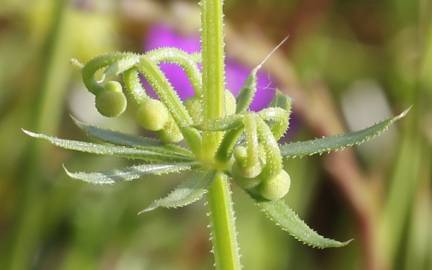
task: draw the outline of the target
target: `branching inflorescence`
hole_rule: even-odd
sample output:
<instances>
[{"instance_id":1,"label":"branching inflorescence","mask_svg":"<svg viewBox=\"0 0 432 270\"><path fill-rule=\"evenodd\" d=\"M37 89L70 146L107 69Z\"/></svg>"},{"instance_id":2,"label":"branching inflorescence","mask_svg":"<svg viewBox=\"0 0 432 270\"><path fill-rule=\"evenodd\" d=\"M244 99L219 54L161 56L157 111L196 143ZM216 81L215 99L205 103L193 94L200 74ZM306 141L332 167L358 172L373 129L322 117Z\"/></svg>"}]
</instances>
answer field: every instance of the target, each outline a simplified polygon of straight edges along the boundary
<instances>
[{"instance_id":1,"label":"branching inflorescence","mask_svg":"<svg viewBox=\"0 0 432 270\"><path fill-rule=\"evenodd\" d=\"M192 170L196 172L192 179L187 180L164 198L157 200L141 212L149 211L161 207L172 208L185 206L198 200L206 193L216 179L230 179L250 195L260 209L280 227L305 244L318 248L341 247L349 242L342 242L322 237L307 226L283 200L289 190L291 183L290 176L283 166L284 159L300 157L338 150L364 142L378 135L399 119L405 115L407 110L398 116L381 122L366 129L344 135L323 138L314 140L284 144L277 144L288 128L292 101L278 90L270 107L254 113L249 108L256 91L256 73L262 64L253 69L239 95L235 97L226 89L224 93L224 117L215 119L206 116L204 95L202 77L199 65L200 57L175 48L160 48L141 55L129 53L115 53L96 57L82 67L82 75L84 83L90 92L94 94L96 107L101 114L108 117L116 117L122 114L129 105L134 112L136 121L142 128L154 133L153 138L129 135L88 125L74 119L77 125L90 136L105 143L94 143L66 140L25 131L28 135L46 140L53 144L67 149L101 155L109 155L141 161L141 164L111 171L87 173L65 171L72 178L96 184L109 184L134 180L146 175L174 174ZM177 64L186 72L196 94L182 103L175 90L159 67L161 63ZM141 84L140 75L149 82L159 99L151 98ZM210 134L219 134L212 139L216 149L208 149L204 137Z\"/></svg>"},{"instance_id":2,"label":"branching inflorescence","mask_svg":"<svg viewBox=\"0 0 432 270\"><path fill-rule=\"evenodd\" d=\"M278 91L270 107L255 113L248 110L255 93L255 79L256 69L252 71L237 99L230 92L225 90L226 118L205 122L202 116L202 87L200 71L195 57L175 48L163 48L141 55L125 53L117 53L100 56L88 62L82 69L84 83L95 96L96 107L101 114L108 117L117 117L125 111L127 104L130 104L135 112L137 122L146 130L153 131L158 139L129 135L88 125L74 119L77 125L85 131L89 136L107 143L99 144L60 139L41 134L25 131L28 135L47 140L56 145L67 149L103 155L111 155L145 162L144 164L101 173L67 172L70 177L96 184L110 184L123 181L131 181L150 174L156 175L194 170L200 171L193 181L188 181L179 187L183 192L174 191L165 198L157 201L145 210L154 209L160 206L169 207L180 207L200 199L210 185L211 176L217 172L225 174L240 186L256 200L258 206L273 220L295 237L309 245L322 248L342 246L344 243L324 238L309 229L289 208L279 201L288 193L291 181L289 175L283 168L283 159L300 157L338 150L364 142L378 135L399 119L405 115L406 111L394 118L388 119L366 129L348 134L301 142L290 143L278 145L277 141L282 138L288 127L291 110L291 99ZM195 95L183 103L158 66L162 62L176 63L186 71L195 90ZM203 155L202 133L221 131L224 135L215 154L213 162L200 159ZM139 74L143 75L150 83L160 98L159 100L149 97L140 82ZM104 70L103 79L96 81L96 73L100 70ZM115 79L123 78L123 85ZM184 140L185 144L176 144Z\"/></svg>"}]
</instances>

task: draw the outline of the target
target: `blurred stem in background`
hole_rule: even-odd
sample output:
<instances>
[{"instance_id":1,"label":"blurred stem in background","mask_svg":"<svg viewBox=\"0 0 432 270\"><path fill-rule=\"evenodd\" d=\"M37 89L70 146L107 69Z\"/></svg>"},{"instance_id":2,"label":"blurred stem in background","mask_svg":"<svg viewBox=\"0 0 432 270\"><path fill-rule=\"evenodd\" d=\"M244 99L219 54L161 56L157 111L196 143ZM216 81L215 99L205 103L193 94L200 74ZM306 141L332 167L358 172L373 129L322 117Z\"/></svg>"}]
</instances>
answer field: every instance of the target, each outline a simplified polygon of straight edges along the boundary
<instances>
[{"instance_id":1,"label":"blurred stem in background","mask_svg":"<svg viewBox=\"0 0 432 270\"><path fill-rule=\"evenodd\" d=\"M411 79L393 86L395 90L405 94L404 106L413 105L413 114L404 124L398 157L394 164L394 171L388 187L389 191L383 209L380 233L381 240L390 269L427 269L427 262L428 258L427 245L423 241L429 237L423 228L431 225L430 214L426 214L428 208L427 201L431 199L430 195L430 147L424 147L427 143L423 133L423 125L427 122L423 113L429 110L430 90L432 85L428 84L428 78L424 76L427 65L428 51L432 45L430 39L432 22L431 17L431 1L420 0L416 4L417 21L415 23L416 31L413 36L414 40L412 49L416 54L412 61L413 68L399 67L399 70L409 74L391 74L397 78L409 78ZM403 52L399 52L395 57L401 57ZM404 4L399 3L399 7Z\"/></svg>"},{"instance_id":2,"label":"blurred stem in background","mask_svg":"<svg viewBox=\"0 0 432 270\"><path fill-rule=\"evenodd\" d=\"M17 270L24 270L31 269L40 246L41 235L44 230L43 225L45 210L48 200L49 187L46 177L42 176L41 164L50 157L45 148L32 140L28 143L24 156L21 161L20 172L16 180L20 181L17 192L17 209L15 213L15 223L8 243L10 247L9 252L1 261L2 269ZM50 27L40 57L40 80L35 92L34 105L34 110L26 127L39 132L56 133L62 114L64 95L69 77L68 70L68 63L70 44L67 38L71 35L65 30L68 4L67 0L52 1L52 13Z\"/></svg>"}]
</instances>

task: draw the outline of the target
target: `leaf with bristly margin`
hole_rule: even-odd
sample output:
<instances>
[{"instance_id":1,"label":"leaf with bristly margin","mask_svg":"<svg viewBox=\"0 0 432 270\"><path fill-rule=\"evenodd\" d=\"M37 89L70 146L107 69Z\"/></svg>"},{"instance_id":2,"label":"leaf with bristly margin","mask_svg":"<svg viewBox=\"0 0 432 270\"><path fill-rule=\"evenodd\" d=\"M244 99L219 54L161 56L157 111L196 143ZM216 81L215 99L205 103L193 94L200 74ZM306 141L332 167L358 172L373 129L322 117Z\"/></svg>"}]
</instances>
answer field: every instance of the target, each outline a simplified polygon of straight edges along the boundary
<instances>
[{"instance_id":1,"label":"leaf with bristly margin","mask_svg":"<svg viewBox=\"0 0 432 270\"><path fill-rule=\"evenodd\" d=\"M153 210L160 207L171 208L177 208L186 206L195 202L202 198L205 193L207 193L207 190L215 176L215 172L208 172L199 172L197 176L191 178L186 180L177 187L170 193L165 197L157 200L153 202L150 206L143 210L138 213L139 214Z\"/></svg>"},{"instance_id":2,"label":"leaf with bristly margin","mask_svg":"<svg viewBox=\"0 0 432 270\"><path fill-rule=\"evenodd\" d=\"M331 136L313 140L298 142L284 144L280 146L282 156L286 158L291 158L302 157L308 155L320 154L326 152L341 150L347 147L364 143L386 131L391 125L406 115L410 109L409 108L394 118L390 118L365 129L354 132L341 135Z\"/></svg>"},{"instance_id":3,"label":"leaf with bristly margin","mask_svg":"<svg viewBox=\"0 0 432 270\"><path fill-rule=\"evenodd\" d=\"M247 78L239 94L236 99L236 113L242 113L247 111L252 102L256 92L257 76L257 74L258 68L254 68L251 72Z\"/></svg>"},{"instance_id":4,"label":"leaf with bristly margin","mask_svg":"<svg viewBox=\"0 0 432 270\"><path fill-rule=\"evenodd\" d=\"M342 247L346 245L352 241L340 242L332 239L326 238L320 235L312 229L302 220L298 216L282 199L277 201L256 201L257 206L265 213L268 218L274 222L283 230L287 232L296 239L301 242L312 247L322 249L327 248Z\"/></svg>"},{"instance_id":5,"label":"leaf with bristly margin","mask_svg":"<svg viewBox=\"0 0 432 270\"><path fill-rule=\"evenodd\" d=\"M75 124L81 129L89 136L96 139L109 143L126 146L134 147L154 151L158 151L162 153L184 156L188 157L192 157L191 152L183 147L172 144L164 144L160 141L156 139L145 137L126 134L116 131L104 129L95 126L89 125L73 117L71 117Z\"/></svg>"},{"instance_id":6,"label":"leaf with bristly margin","mask_svg":"<svg viewBox=\"0 0 432 270\"><path fill-rule=\"evenodd\" d=\"M290 97L285 95L278 89L276 89L276 92L274 97L271 103L270 107L276 107L281 108L289 112L291 112L291 107L292 101Z\"/></svg>"},{"instance_id":7,"label":"leaf with bristly margin","mask_svg":"<svg viewBox=\"0 0 432 270\"><path fill-rule=\"evenodd\" d=\"M100 172L70 172L64 166L64 169L67 175L72 178L94 184L112 184L120 182L129 181L135 180L147 175L159 175L173 173L177 173L183 171L190 170L195 163L178 163L176 164L146 164L136 165L124 168Z\"/></svg>"},{"instance_id":8,"label":"leaf with bristly margin","mask_svg":"<svg viewBox=\"0 0 432 270\"><path fill-rule=\"evenodd\" d=\"M112 145L105 145L72 140L61 139L43 134L34 133L23 129L23 132L32 137L41 139L46 140L55 145L61 147L65 149L89 153L93 154L106 155L110 155L124 158L133 159L146 160L144 161L154 162L191 161L190 158L171 155L167 154L143 149Z\"/></svg>"}]
</instances>

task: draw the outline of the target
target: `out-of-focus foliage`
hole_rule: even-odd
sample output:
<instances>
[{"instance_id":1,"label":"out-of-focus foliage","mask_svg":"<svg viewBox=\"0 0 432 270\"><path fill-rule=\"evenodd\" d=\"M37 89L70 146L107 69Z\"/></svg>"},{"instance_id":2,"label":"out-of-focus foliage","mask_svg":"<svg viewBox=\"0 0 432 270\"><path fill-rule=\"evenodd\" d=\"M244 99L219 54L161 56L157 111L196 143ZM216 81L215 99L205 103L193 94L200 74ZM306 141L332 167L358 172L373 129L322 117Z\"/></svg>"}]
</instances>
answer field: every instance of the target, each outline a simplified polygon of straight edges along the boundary
<instances>
[{"instance_id":1,"label":"out-of-focus foliage","mask_svg":"<svg viewBox=\"0 0 432 270\"><path fill-rule=\"evenodd\" d=\"M164 176L111 187L94 187L69 179L61 169L64 162L71 170L107 170L124 165L110 158L95 159L85 154L77 154L34 143L20 131L24 128L70 138L83 139L83 135L73 124L69 116L71 112L87 121L131 133L142 132L131 122L131 115L127 114L114 121L107 121L88 107L94 107L92 98L84 93L79 71L68 62L72 56L83 62L95 55L114 50L140 50L150 23L170 22L170 7L174 1L106 1L98 0L49 1L3 0L0 8L0 269L209 269L212 264L209 254L206 209L202 204L179 210L159 210L139 216L137 212L178 184L180 180ZM432 269L432 192L431 188L432 100L432 5L429 1L368 1L226 0L226 19L230 26L241 32L256 28L265 37L277 41L289 34L289 39L283 53L293 64L302 84L312 92L316 83L323 84L329 89L336 109L348 127L356 127L355 123L371 124L389 117L380 104L384 104L394 115L413 104L412 113L392 131L387 143L359 149L357 159L381 205L376 218L379 229L380 256L394 269ZM316 230L337 239L356 238L346 249L318 251L300 245L265 219L252 205L249 198L236 188L235 204L243 264L247 270L278 269L363 269L364 254L356 220L344 199L344 194L329 181L332 176L325 172L321 158L305 158L284 162L293 180L287 201ZM289 140L314 138L310 129L300 120L301 129ZM357 106L350 97L363 100L364 108ZM253 53L253 43L247 49ZM186 1L195 6L196 1Z\"/></svg>"}]
</instances>

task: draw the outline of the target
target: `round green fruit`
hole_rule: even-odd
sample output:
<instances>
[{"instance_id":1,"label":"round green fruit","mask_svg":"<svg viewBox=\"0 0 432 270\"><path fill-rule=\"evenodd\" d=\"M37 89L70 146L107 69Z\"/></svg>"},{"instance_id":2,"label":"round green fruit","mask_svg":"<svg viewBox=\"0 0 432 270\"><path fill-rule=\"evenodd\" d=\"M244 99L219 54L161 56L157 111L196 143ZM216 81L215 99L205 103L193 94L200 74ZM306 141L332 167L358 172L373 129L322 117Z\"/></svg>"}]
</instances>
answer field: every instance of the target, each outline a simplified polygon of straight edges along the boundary
<instances>
[{"instance_id":1,"label":"round green fruit","mask_svg":"<svg viewBox=\"0 0 432 270\"><path fill-rule=\"evenodd\" d=\"M115 117L121 115L125 110L127 106L127 101L125 96L122 91L122 87L121 84L115 81L109 81L104 85L104 89L98 93L97 93L95 101L96 107L99 112L103 115L107 117Z\"/></svg>"},{"instance_id":2,"label":"round green fruit","mask_svg":"<svg viewBox=\"0 0 432 270\"><path fill-rule=\"evenodd\" d=\"M139 124L145 129L151 131L158 131L163 129L167 123L171 116L166 108L163 103L158 100L154 99L146 99L141 103L137 109L136 117Z\"/></svg>"},{"instance_id":3,"label":"round green fruit","mask_svg":"<svg viewBox=\"0 0 432 270\"><path fill-rule=\"evenodd\" d=\"M258 191L261 196L266 199L271 201L278 200L282 198L288 193L290 186L290 184L291 180L289 175L285 170L281 170L281 172L277 175L269 179L264 179L258 187Z\"/></svg>"}]
</instances>

